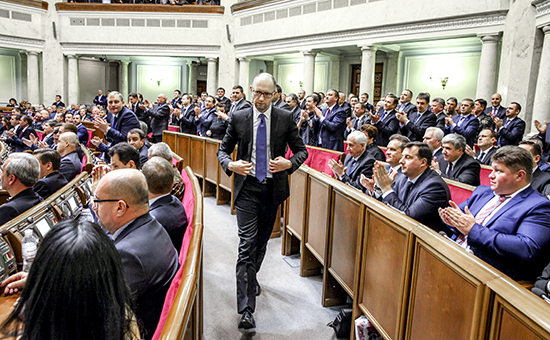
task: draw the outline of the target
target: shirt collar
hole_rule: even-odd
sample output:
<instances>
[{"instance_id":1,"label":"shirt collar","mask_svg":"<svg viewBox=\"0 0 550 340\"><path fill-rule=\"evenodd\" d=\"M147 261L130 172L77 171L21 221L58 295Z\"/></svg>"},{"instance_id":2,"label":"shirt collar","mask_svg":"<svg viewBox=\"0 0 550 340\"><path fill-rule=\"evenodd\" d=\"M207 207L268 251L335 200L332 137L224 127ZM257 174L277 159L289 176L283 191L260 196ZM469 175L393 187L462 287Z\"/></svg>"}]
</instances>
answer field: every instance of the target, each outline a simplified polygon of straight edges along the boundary
<instances>
[{"instance_id":1,"label":"shirt collar","mask_svg":"<svg viewBox=\"0 0 550 340\"><path fill-rule=\"evenodd\" d=\"M519 189L513 193L509 195L505 195L505 196L509 196L510 199L514 197L518 194L525 190L526 189L530 186L530 183L527 184L527 185ZM499 196L501 195L497 195L495 192L495 196Z\"/></svg>"},{"instance_id":2,"label":"shirt collar","mask_svg":"<svg viewBox=\"0 0 550 340\"><path fill-rule=\"evenodd\" d=\"M269 120L271 115L272 110L272 106L271 104L265 112L263 112L263 113L266 119ZM253 107L253 111L255 119L260 119L259 116L262 112L260 112L254 105Z\"/></svg>"},{"instance_id":3,"label":"shirt collar","mask_svg":"<svg viewBox=\"0 0 550 340\"><path fill-rule=\"evenodd\" d=\"M132 220L125 224L114 232L113 234L112 232L112 240L115 241L120 234L121 234L123 230L127 228L135 219Z\"/></svg>"}]
</instances>

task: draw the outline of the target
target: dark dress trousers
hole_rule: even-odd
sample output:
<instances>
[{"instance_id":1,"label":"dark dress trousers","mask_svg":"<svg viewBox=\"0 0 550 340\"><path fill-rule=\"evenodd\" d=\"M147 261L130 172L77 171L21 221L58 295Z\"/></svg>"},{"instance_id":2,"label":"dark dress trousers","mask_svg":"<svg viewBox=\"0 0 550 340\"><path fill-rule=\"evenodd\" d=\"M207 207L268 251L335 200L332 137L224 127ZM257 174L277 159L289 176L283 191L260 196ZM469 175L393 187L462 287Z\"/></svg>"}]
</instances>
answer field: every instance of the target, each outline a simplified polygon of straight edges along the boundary
<instances>
[{"instance_id":1,"label":"dark dress trousers","mask_svg":"<svg viewBox=\"0 0 550 340\"><path fill-rule=\"evenodd\" d=\"M164 228L167 232L175 248L179 253L181 249L183 239L188 223L187 217L182 202L174 196L169 194L162 197L157 200L150 205L150 213Z\"/></svg>"},{"instance_id":2,"label":"dark dress trousers","mask_svg":"<svg viewBox=\"0 0 550 340\"><path fill-rule=\"evenodd\" d=\"M407 195L408 177L402 174L398 174L395 178L393 185L393 192L388 194L382 201L405 213L408 216L429 227L438 232L443 231L448 232L438 213L439 207L447 207L451 198L450 191L447 185L441 177L434 171L430 169L426 169L408 191Z\"/></svg>"},{"instance_id":3,"label":"dark dress trousers","mask_svg":"<svg viewBox=\"0 0 550 340\"><path fill-rule=\"evenodd\" d=\"M29 188L22 191L13 197L6 203L0 206L0 226L6 223L28 210L39 204L43 200L34 192L33 188Z\"/></svg>"},{"instance_id":4,"label":"dark dress trousers","mask_svg":"<svg viewBox=\"0 0 550 340\"><path fill-rule=\"evenodd\" d=\"M33 188L36 194L45 199L60 189L68 183L64 176L57 171L56 171L49 174L40 180L35 184Z\"/></svg>"},{"instance_id":5,"label":"dark dress trousers","mask_svg":"<svg viewBox=\"0 0 550 340\"><path fill-rule=\"evenodd\" d=\"M197 135L197 128L195 124L196 115L194 110L195 106L191 105L187 108L182 108L182 114L179 121L180 125L179 131L183 133Z\"/></svg>"},{"instance_id":6,"label":"dark dress trousers","mask_svg":"<svg viewBox=\"0 0 550 340\"><path fill-rule=\"evenodd\" d=\"M60 174L69 182L81 173L82 169L82 164L80 160L76 151L74 151L61 158L61 165L59 171Z\"/></svg>"},{"instance_id":7,"label":"dark dress trousers","mask_svg":"<svg viewBox=\"0 0 550 340\"><path fill-rule=\"evenodd\" d=\"M287 144L294 155L290 159L292 165L290 169L272 174L272 179L266 179L260 183L256 177L234 174L234 196L240 240L239 247L239 256L237 262L237 296L238 312L243 313L246 309L254 313L256 301L256 274L260 269L265 253L267 245L274 223L278 206L289 196L289 187L288 176L298 168L307 158L307 151L303 142L298 133L297 127L290 112L271 106L271 118L267 121L270 131L270 151L272 159L285 156ZM218 152L218 159L225 172L231 177L232 172L227 168L231 160L231 154L238 144L236 160L252 161L252 144L256 142L253 137L253 129L254 117L253 108L248 108L234 113Z\"/></svg>"},{"instance_id":8,"label":"dark dress trousers","mask_svg":"<svg viewBox=\"0 0 550 340\"><path fill-rule=\"evenodd\" d=\"M399 122L396 116L396 111L394 110L387 112L381 110L380 120L373 125L378 129L378 135L376 139L377 144L385 147L389 142L389 138L394 134L398 132L399 126Z\"/></svg>"},{"instance_id":9,"label":"dark dress trousers","mask_svg":"<svg viewBox=\"0 0 550 340\"><path fill-rule=\"evenodd\" d=\"M464 153L457 161L448 176L447 171L447 167L450 165L442 157L438 160L441 172L441 176L456 181L474 186L480 185L480 166L479 162L472 157Z\"/></svg>"},{"instance_id":10,"label":"dark dress trousers","mask_svg":"<svg viewBox=\"0 0 550 340\"><path fill-rule=\"evenodd\" d=\"M521 280L534 281L541 273L547 264L550 257L550 201L529 186L512 198L486 221L485 225L474 224L468 235L468 244L475 255L509 276L514 280ZM489 186L479 186L468 200L458 206L464 211L464 206L468 206L471 213L476 216L482 209L495 195Z\"/></svg>"},{"instance_id":11,"label":"dark dress trousers","mask_svg":"<svg viewBox=\"0 0 550 340\"><path fill-rule=\"evenodd\" d=\"M161 104L157 104L152 108L144 112L151 117L151 129L153 134L153 138L154 142L162 142L162 135L163 131L168 129L168 124L170 116L170 107L166 102Z\"/></svg>"},{"instance_id":12,"label":"dark dress trousers","mask_svg":"<svg viewBox=\"0 0 550 340\"><path fill-rule=\"evenodd\" d=\"M137 321L142 325L145 332L141 335L146 339L151 339L157 326L162 309L166 293L179 266L177 252L173 246L169 236L165 229L150 214L146 213L132 221L114 240L114 244L120 255L125 278L135 304Z\"/></svg>"},{"instance_id":13,"label":"dark dress trousers","mask_svg":"<svg viewBox=\"0 0 550 340\"><path fill-rule=\"evenodd\" d=\"M525 130L526 125L524 121L518 117L508 122L508 118L504 119L502 127L498 130L497 134L498 144L500 147L508 145L519 145L523 137Z\"/></svg>"}]
</instances>

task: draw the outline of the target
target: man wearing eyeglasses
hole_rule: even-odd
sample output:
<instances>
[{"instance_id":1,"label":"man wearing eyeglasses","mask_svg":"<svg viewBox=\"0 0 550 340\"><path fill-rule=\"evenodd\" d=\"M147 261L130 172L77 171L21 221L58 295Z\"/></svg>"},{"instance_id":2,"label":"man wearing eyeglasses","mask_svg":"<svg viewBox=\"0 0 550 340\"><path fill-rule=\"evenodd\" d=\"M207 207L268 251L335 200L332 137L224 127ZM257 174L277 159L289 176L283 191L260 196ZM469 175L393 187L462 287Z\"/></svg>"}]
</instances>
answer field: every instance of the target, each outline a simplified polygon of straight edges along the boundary
<instances>
[{"instance_id":1,"label":"man wearing eyeglasses","mask_svg":"<svg viewBox=\"0 0 550 340\"><path fill-rule=\"evenodd\" d=\"M149 214L149 196L145 176L136 169L122 169L107 173L99 182L93 200L93 208L100 221L100 225L107 231L121 257L125 280L130 288L136 309L137 322L143 326L142 338L151 340L161 313L165 295L178 268L178 260L177 253L166 230Z\"/></svg>"},{"instance_id":2,"label":"man wearing eyeglasses","mask_svg":"<svg viewBox=\"0 0 550 340\"><path fill-rule=\"evenodd\" d=\"M234 173L235 202L239 235L240 239L237 266L237 295L238 313L242 315L238 328L250 329L255 327L254 314L257 297L262 291L255 277L261 266L276 217L277 208L289 195L288 176L302 164L307 157L307 151L290 112L273 106L271 103L276 87L275 79L268 72L257 75L251 87L253 98L253 107L235 111L218 152L218 159L223 169L229 176ZM288 160L284 158L287 143L294 155ZM231 154L238 143L237 157L234 162L231 158Z\"/></svg>"}]
</instances>

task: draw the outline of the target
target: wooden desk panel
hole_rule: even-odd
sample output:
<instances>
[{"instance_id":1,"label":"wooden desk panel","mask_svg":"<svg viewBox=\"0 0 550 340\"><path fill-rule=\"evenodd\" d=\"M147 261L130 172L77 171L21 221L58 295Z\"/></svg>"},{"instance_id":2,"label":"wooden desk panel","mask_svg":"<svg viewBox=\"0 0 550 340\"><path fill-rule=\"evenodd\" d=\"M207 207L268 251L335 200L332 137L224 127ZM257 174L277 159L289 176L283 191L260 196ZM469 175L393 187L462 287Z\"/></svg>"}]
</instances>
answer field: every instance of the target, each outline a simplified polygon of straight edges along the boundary
<instances>
[{"instance_id":1,"label":"wooden desk panel","mask_svg":"<svg viewBox=\"0 0 550 340\"><path fill-rule=\"evenodd\" d=\"M204 172L205 152L204 154L205 148L205 143L204 139L195 137L191 137L190 144L190 150L189 165L197 176L204 178Z\"/></svg>"},{"instance_id":2,"label":"wooden desk panel","mask_svg":"<svg viewBox=\"0 0 550 340\"><path fill-rule=\"evenodd\" d=\"M4 295L3 292L3 287L2 289L2 293L0 297L0 324L4 324L3 323L11 313L12 312L14 307L13 307L15 303L20 296L21 294L20 292L16 294L10 295Z\"/></svg>"},{"instance_id":3,"label":"wooden desk panel","mask_svg":"<svg viewBox=\"0 0 550 340\"><path fill-rule=\"evenodd\" d=\"M305 233L306 235L305 243L308 248L321 263L323 266L325 263L325 259L326 239L328 235L329 214L331 203L331 186L319 179L309 176L309 195L307 198L307 208L308 214ZM323 176L322 174L318 176Z\"/></svg>"},{"instance_id":4,"label":"wooden desk panel","mask_svg":"<svg viewBox=\"0 0 550 340\"><path fill-rule=\"evenodd\" d=\"M288 224L287 226L297 238L301 241L303 236L303 232L306 208L307 173L300 170L296 170L291 177L290 194L288 206L292 208L288 208Z\"/></svg>"},{"instance_id":5,"label":"wooden desk panel","mask_svg":"<svg viewBox=\"0 0 550 340\"><path fill-rule=\"evenodd\" d=\"M183 158L183 163L184 167L190 166L190 151L191 139L190 135L185 135L180 133L176 137L176 148L171 150L173 151Z\"/></svg>"},{"instance_id":6,"label":"wooden desk panel","mask_svg":"<svg viewBox=\"0 0 550 340\"><path fill-rule=\"evenodd\" d=\"M165 142L171 149L171 150L175 152L176 148L176 135L168 132L169 131L165 131L164 133L163 131L163 142Z\"/></svg>"},{"instance_id":7,"label":"wooden desk panel","mask_svg":"<svg viewBox=\"0 0 550 340\"><path fill-rule=\"evenodd\" d=\"M218 161L217 154L218 149L220 144L220 142L212 140L205 140L205 151L206 149L205 158L205 178L212 183L218 184L219 180L219 172L221 171L221 167Z\"/></svg>"},{"instance_id":8,"label":"wooden desk panel","mask_svg":"<svg viewBox=\"0 0 550 340\"><path fill-rule=\"evenodd\" d=\"M333 190L333 202L332 207L333 211L332 226L329 239L329 252L328 267L331 272L339 282L353 299L355 295L353 290L356 264L357 248L359 243L359 230L362 229L363 221L363 212L362 205L357 201L347 196L343 193L337 190Z\"/></svg>"}]
</instances>

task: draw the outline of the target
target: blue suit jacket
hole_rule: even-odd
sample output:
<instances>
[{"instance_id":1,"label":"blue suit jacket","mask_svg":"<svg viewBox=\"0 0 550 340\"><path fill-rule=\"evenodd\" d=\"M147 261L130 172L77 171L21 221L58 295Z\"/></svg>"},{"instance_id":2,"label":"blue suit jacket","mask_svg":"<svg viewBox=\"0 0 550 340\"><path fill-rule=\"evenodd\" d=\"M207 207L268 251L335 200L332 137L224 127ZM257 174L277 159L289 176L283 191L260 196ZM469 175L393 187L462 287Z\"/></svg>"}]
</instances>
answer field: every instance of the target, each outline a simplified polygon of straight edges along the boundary
<instances>
[{"instance_id":1,"label":"blue suit jacket","mask_svg":"<svg viewBox=\"0 0 550 340\"><path fill-rule=\"evenodd\" d=\"M45 199L60 189L68 183L64 176L57 171L51 173L45 177L41 179L35 184L33 188L36 193L41 197Z\"/></svg>"},{"instance_id":2,"label":"blue suit jacket","mask_svg":"<svg viewBox=\"0 0 550 340\"><path fill-rule=\"evenodd\" d=\"M100 105L104 107L106 107L107 103L107 97L105 95L101 95L101 98L99 95L94 98L93 103L96 105Z\"/></svg>"},{"instance_id":3,"label":"blue suit jacket","mask_svg":"<svg viewBox=\"0 0 550 340\"><path fill-rule=\"evenodd\" d=\"M550 201L529 186L510 200L488 220L485 226L476 223L472 228L468 236L468 243L475 255L516 280L528 280L533 281L540 275L547 264L550 254ZM494 197L494 193L489 186L479 186L473 193L471 197L459 206L463 210L467 205L474 217L490 199Z\"/></svg>"},{"instance_id":4,"label":"blue suit jacket","mask_svg":"<svg viewBox=\"0 0 550 340\"><path fill-rule=\"evenodd\" d=\"M468 145L473 148L474 144L477 140L479 128L479 121L475 115L470 114L465 118L460 127L458 124L462 116L463 115L456 115L452 118L455 123L455 126L445 126L445 134L454 133L460 134L465 137Z\"/></svg>"},{"instance_id":5,"label":"blue suit jacket","mask_svg":"<svg viewBox=\"0 0 550 340\"><path fill-rule=\"evenodd\" d=\"M61 158L61 165L59 171L59 173L63 175L68 182L72 180L81 173L82 169L82 164L76 151L74 151Z\"/></svg>"},{"instance_id":6,"label":"blue suit jacket","mask_svg":"<svg viewBox=\"0 0 550 340\"><path fill-rule=\"evenodd\" d=\"M152 204L150 206L150 213L164 228L167 232L175 248L179 252L181 250L183 238L188 224L187 217L182 202L172 195L167 195L157 200Z\"/></svg>"},{"instance_id":7,"label":"blue suit jacket","mask_svg":"<svg viewBox=\"0 0 550 340\"><path fill-rule=\"evenodd\" d=\"M437 118L431 111L427 110L419 119L415 124L415 122L419 114L417 111L413 111L408 117L409 121L401 128L401 134L406 136L412 141L423 141L424 134L427 128L435 126Z\"/></svg>"},{"instance_id":8,"label":"blue suit jacket","mask_svg":"<svg viewBox=\"0 0 550 340\"><path fill-rule=\"evenodd\" d=\"M127 135L130 130L134 128L142 128L137 117L129 108L123 107L116 117L114 115L112 116L111 127L107 132L105 136L108 141L111 142L111 146L121 142L127 142Z\"/></svg>"},{"instance_id":9,"label":"blue suit jacket","mask_svg":"<svg viewBox=\"0 0 550 340\"><path fill-rule=\"evenodd\" d=\"M420 176L405 198L404 193L408 177L402 174L398 174L395 178L393 185L394 192L387 195L382 201L392 206L405 213L406 215L431 228L438 232L441 231L449 232L439 217L438 210L441 207L447 207L451 198L450 191L447 185L441 177L434 171L430 169L426 169Z\"/></svg>"},{"instance_id":10,"label":"blue suit jacket","mask_svg":"<svg viewBox=\"0 0 550 340\"><path fill-rule=\"evenodd\" d=\"M336 103L327 118L326 113L328 109L323 110L323 115L326 118L321 122L320 118L315 118L317 125L318 123L321 139L321 147L328 149L344 152L344 132L346 128L346 112Z\"/></svg>"},{"instance_id":11,"label":"blue suit jacket","mask_svg":"<svg viewBox=\"0 0 550 340\"><path fill-rule=\"evenodd\" d=\"M386 146L389 142L389 137L394 134L398 132L399 126L399 122L396 117L396 111L392 109L392 111L385 113L381 120L373 125L378 129L378 134L376 140L377 144L381 146ZM384 113L381 111L381 115Z\"/></svg>"},{"instance_id":12,"label":"blue suit jacket","mask_svg":"<svg viewBox=\"0 0 550 340\"><path fill-rule=\"evenodd\" d=\"M180 128L179 129L180 132L185 133L196 135L197 133L197 128L195 124L196 115L195 114L194 110L195 106L194 105L190 105L186 110L183 106L182 110L182 114L179 123Z\"/></svg>"},{"instance_id":13,"label":"blue suit jacket","mask_svg":"<svg viewBox=\"0 0 550 340\"><path fill-rule=\"evenodd\" d=\"M79 139L81 145L86 146L87 146L89 137L88 131L86 127L82 124L79 124L78 126L77 135Z\"/></svg>"},{"instance_id":14,"label":"blue suit jacket","mask_svg":"<svg viewBox=\"0 0 550 340\"><path fill-rule=\"evenodd\" d=\"M209 130L213 122L217 117L215 113L217 109L213 108L212 109L203 111L201 115L198 119L195 119L195 124L201 136L207 136L206 132Z\"/></svg>"},{"instance_id":15,"label":"blue suit jacket","mask_svg":"<svg viewBox=\"0 0 550 340\"><path fill-rule=\"evenodd\" d=\"M506 110L508 110L504 107L499 105L497 108L497 110L494 116L500 118L500 119L504 119L506 116ZM489 106L491 107L487 107L484 111L485 113L490 115L493 111L493 106Z\"/></svg>"},{"instance_id":16,"label":"blue suit jacket","mask_svg":"<svg viewBox=\"0 0 550 340\"><path fill-rule=\"evenodd\" d=\"M150 214L146 213L132 221L117 237L114 244L120 255L125 278L136 305L136 315L138 323L142 323L147 332L145 338L151 338L156 328L163 306L165 295L170 285L171 281L178 269L178 256L165 229Z\"/></svg>"},{"instance_id":17,"label":"blue suit jacket","mask_svg":"<svg viewBox=\"0 0 550 340\"><path fill-rule=\"evenodd\" d=\"M508 118L504 119L503 125L499 130L497 134L498 141L498 145L502 147L508 145L519 145L523 137L525 130L526 125L524 121L518 117L515 117L507 126Z\"/></svg>"}]
</instances>

